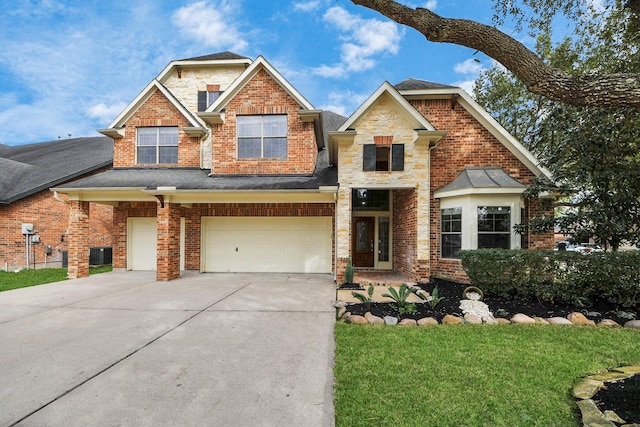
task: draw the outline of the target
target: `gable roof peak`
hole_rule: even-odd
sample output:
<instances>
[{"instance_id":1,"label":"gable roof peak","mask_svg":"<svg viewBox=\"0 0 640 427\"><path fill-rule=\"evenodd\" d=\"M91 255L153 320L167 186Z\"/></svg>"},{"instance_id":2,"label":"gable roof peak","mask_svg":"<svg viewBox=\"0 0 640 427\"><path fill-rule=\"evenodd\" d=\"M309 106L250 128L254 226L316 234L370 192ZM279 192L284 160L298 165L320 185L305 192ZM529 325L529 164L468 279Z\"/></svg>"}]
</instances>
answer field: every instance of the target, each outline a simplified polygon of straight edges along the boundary
<instances>
[{"instance_id":1,"label":"gable roof peak","mask_svg":"<svg viewBox=\"0 0 640 427\"><path fill-rule=\"evenodd\" d=\"M411 90L432 89L460 89L455 86L446 85L413 78L408 78L395 85L394 88L399 91Z\"/></svg>"},{"instance_id":2,"label":"gable roof peak","mask_svg":"<svg viewBox=\"0 0 640 427\"><path fill-rule=\"evenodd\" d=\"M219 60L242 59L250 59L250 58L243 56L237 54L229 51L223 51L225 52L220 52L206 55L189 58L182 59L178 61L204 61Z\"/></svg>"}]
</instances>

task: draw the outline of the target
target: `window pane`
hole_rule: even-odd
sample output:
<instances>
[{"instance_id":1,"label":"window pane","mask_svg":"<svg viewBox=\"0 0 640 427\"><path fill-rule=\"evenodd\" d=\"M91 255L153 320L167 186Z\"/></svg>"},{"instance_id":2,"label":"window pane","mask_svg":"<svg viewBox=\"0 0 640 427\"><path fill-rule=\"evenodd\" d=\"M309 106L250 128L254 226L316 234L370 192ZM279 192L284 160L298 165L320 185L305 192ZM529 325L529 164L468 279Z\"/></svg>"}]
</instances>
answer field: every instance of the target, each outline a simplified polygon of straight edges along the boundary
<instances>
[{"instance_id":1,"label":"window pane","mask_svg":"<svg viewBox=\"0 0 640 427\"><path fill-rule=\"evenodd\" d=\"M275 136L282 137L287 137L287 116L281 115L270 115L264 116L264 120L263 129L265 137Z\"/></svg>"},{"instance_id":2,"label":"window pane","mask_svg":"<svg viewBox=\"0 0 640 427\"><path fill-rule=\"evenodd\" d=\"M260 137L262 134L262 116L237 116L237 127L238 137Z\"/></svg>"},{"instance_id":3,"label":"window pane","mask_svg":"<svg viewBox=\"0 0 640 427\"><path fill-rule=\"evenodd\" d=\"M137 134L138 138L137 143L139 146L142 145L146 146L151 145L156 145L157 135L157 128L137 128Z\"/></svg>"},{"instance_id":4,"label":"window pane","mask_svg":"<svg viewBox=\"0 0 640 427\"><path fill-rule=\"evenodd\" d=\"M263 158L287 158L287 138L265 138L264 143L264 151Z\"/></svg>"},{"instance_id":5,"label":"window pane","mask_svg":"<svg viewBox=\"0 0 640 427\"><path fill-rule=\"evenodd\" d=\"M161 146L159 149L159 163L164 164L178 164L178 146L165 147Z\"/></svg>"},{"instance_id":6,"label":"window pane","mask_svg":"<svg viewBox=\"0 0 640 427\"><path fill-rule=\"evenodd\" d=\"M510 234L478 234L478 248L499 248L510 249Z\"/></svg>"},{"instance_id":7,"label":"window pane","mask_svg":"<svg viewBox=\"0 0 640 427\"><path fill-rule=\"evenodd\" d=\"M378 257L378 261L385 262L389 261L390 233L390 224L389 217L379 217L379 227L378 231L379 237L378 248L379 252Z\"/></svg>"},{"instance_id":8,"label":"window pane","mask_svg":"<svg viewBox=\"0 0 640 427\"><path fill-rule=\"evenodd\" d=\"M138 147L138 151L137 162L140 164L156 164L156 146L149 147L145 146L140 146L142 147Z\"/></svg>"},{"instance_id":9,"label":"window pane","mask_svg":"<svg viewBox=\"0 0 640 427\"><path fill-rule=\"evenodd\" d=\"M244 138L238 140L238 158L261 158L261 142L260 138Z\"/></svg>"},{"instance_id":10,"label":"window pane","mask_svg":"<svg viewBox=\"0 0 640 427\"><path fill-rule=\"evenodd\" d=\"M461 234L443 234L442 237L442 249L441 258L458 258L461 247Z\"/></svg>"},{"instance_id":11,"label":"window pane","mask_svg":"<svg viewBox=\"0 0 640 427\"><path fill-rule=\"evenodd\" d=\"M353 189L352 194L352 206L353 210L366 211L389 211L390 207L389 198L389 190L383 190Z\"/></svg>"},{"instance_id":12,"label":"window pane","mask_svg":"<svg viewBox=\"0 0 640 427\"><path fill-rule=\"evenodd\" d=\"M178 146L178 129L174 127L159 128L159 137L158 141L161 146L173 145Z\"/></svg>"},{"instance_id":13,"label":"window pane","mask_svg":"<svg viewBox=\"0 0 640 427\"><path fill-rule=\"evenodd\" d=\"M390 148L385 146L386 147L380 147L376 146L376 171L389 171L389 164Z\"/></svg>"}]
</instances>

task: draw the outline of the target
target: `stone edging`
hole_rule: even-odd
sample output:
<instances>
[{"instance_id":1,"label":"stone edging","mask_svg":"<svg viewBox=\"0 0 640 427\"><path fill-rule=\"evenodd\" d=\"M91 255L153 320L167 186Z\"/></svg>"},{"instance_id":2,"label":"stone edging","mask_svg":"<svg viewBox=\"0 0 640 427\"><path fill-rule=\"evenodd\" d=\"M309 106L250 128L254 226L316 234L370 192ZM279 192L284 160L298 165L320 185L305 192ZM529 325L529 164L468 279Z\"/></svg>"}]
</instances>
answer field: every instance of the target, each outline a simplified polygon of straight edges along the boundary
<instances>
[{"instance_id":1,"label":"stone edging","mask_svg":"<svg viewBox=\"0 0 640 427\"><path fill-rule=\"evenodd\" d=\"M443 318L442 323L451 325L460 324L537 324L546 325L550 324L559 325L569 325L596 326L596 323L579 312L574 312L569 314L566 318L560 317L547 318L533 317L533 318L521 313L516 314L510 319L503 318L483 317L472 314L467 314L463 317L451 315L447 315ZM405 319L399 320L397 317L387 316L384 319L367 312L364 316L356 315L352 315L348 310L349 304L343 301L338 301L334 306L336 309L336 319L345 321L346 323L359 324L368 324L410 326L433 326L441 324L435 318L429 317L417 320L409 319ZM621 325L610 319L604 319L597 324L597 326L610 327L622 327L636 329L640 329L640 320L630 320Z\"/></svg>"},{"instance_id":2,"label":"stone edging","mask_svg":"<svg viewBox=\"0 0 640 427\"><path fill-rule=\"evenodd\" d=\"M583 426L588 427L615 427L619 425L637 426L637 424L626 424L615 412L608 410L603 413L598 409L592 398L604 385L605 382L613 382L628 378L640 374L640 365L616 368L604 373L590 376L585 378L574 386L573 391L573 396L577 399L576 403L581 411Z\"/></svg>"}]
</instances>

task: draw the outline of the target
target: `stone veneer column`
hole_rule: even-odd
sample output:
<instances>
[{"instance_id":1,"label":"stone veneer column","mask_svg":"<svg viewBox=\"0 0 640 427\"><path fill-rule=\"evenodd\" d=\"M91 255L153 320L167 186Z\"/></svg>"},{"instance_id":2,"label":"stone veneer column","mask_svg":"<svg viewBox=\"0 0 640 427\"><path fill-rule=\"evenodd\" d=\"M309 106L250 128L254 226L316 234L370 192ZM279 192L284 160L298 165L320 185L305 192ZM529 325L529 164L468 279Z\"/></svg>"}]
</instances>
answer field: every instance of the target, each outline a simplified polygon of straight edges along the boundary
<instances>
[{"instance_id":1,"label":"stone veneer column","mask_svg":"<svg viewBox=\"0 0 640 427\"><path fill-rule=\"evenodd\" d=\"M159 202L157 209L157 281L166 281L175 279L180 277L180 205L166 202L163 207Z\"/></svg>"},{"instance_id":2,"label":"stone veneer column","mask_svg":"<svg viewBox=\"0 0 640 427\"><path fill-rule=\"evenodd\" d=\"M90 203L86 201L71 200L69 204L69 237L68 252L68 271L67 276L70 278L76 278L87 277L89 274L89 266L90 250L89 246L90 220Z\"/></svg>"}]
</instances>

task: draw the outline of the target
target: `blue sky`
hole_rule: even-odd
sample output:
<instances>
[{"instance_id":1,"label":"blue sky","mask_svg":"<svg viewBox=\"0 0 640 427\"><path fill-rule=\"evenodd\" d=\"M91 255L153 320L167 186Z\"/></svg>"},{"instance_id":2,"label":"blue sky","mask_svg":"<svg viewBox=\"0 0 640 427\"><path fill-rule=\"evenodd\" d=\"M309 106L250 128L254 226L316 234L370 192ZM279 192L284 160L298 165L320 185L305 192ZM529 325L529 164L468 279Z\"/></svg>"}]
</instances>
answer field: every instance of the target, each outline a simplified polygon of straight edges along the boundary
<instances>
[{"instance_id":1,"label":"blue sky","mask_svg":"<svg viewBox=\"0 0 640 427\"><path fill-rule=\"evenodd\" d=\"M105 128L124 108L171 60L189 58L228 50L252 58L262 55L284 75L316 108L329 110L348 116L384 81L395 84L409 77L470 88L479 71L492 65L490 59L469 49L452 45L431 43L413 29L401 26L374 12L345 0L207 0L193 1L159 0L149 1L59 0L16 0L1 2L0 12L0 144L14 145L55 140L61 137L99 136L95 129ZM406 0L404 4L429 8L444 16L467 18L491 23L491 2L484 0Z\"/></svg>"}]
</instances>

